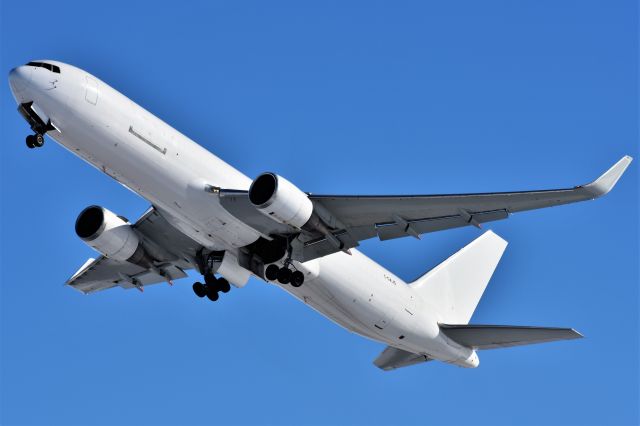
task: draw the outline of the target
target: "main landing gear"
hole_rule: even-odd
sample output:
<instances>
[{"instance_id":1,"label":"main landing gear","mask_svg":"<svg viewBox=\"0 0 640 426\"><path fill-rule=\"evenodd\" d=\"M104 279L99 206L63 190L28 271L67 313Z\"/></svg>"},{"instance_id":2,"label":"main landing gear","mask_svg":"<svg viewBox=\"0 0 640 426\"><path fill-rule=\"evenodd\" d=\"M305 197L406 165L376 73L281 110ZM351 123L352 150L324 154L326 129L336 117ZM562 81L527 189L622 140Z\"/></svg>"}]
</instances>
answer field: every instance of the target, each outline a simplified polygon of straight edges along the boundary
<instances>
[{"instance_id":1,"label":"main landing gear","mask_svg":"<svg viewBox=\"0 0 640 426\"><path fill-rule=\"evenodd\" d=\"M270 264L265 271L265 278L270 281L274 281L276 280L281 284L290 284L294 287L300 287L304 282L304 274L293 267L292 258L292 246L291 242L294 237L287 239L287 254L283 263L283 267L281 268L274 264Z\"/></svg>"},{"instance_id":2,"label":"main landing gear","mask_svg":"<svg viewBox=\"0 0 640 426\"><path fill-rule=\"evenodd\" d=\"M43 146L44 144L44 135L40 133L37 133L33 135L28 135L26 138L26 143L27 147L31 149L35 148L39 148Z\"/></svg>"},{"instance_id":3,"label":"main landing gear","mask_svg":"<svg viewBox=\"0 0 640 426\"><path fill-rule=\"evenodd\" d=\"M285 266L281 268L274 264L268 266L265 271L265 278L270 281L277 281L282 284L290 284L294 287L300 287L304 282L304 274L298 270L292 271L285 262Z\"/></svg>"},{"instance_id":4,"label":"main landing gear","mask_svg":"<svg viewBox=\"0 0 640 426\"><path fill-rule=\"evenodd\" d=\"M231 287L228 281L224 278L217 278L212 274L205 274L204 276L205 284L196 281L193 285L193 290L196 295L201 298L206 296L209 300L213 301L217 301L219 297L219 292L226 293L230 291Z\"/></svg>"}]
</instances>

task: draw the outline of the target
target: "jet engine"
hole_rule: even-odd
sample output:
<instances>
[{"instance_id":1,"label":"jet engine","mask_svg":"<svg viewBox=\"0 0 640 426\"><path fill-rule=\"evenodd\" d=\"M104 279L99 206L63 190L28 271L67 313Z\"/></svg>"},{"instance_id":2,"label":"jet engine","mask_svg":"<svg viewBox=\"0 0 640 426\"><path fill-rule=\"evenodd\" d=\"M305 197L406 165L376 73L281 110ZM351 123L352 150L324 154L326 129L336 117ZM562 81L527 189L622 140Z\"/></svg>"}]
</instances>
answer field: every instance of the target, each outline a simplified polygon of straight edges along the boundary
<instances>
[{"instance_id":1,"label":"jet engine","mask_svg":"<svg viewBox=\"0 0 640 426\"><path fill-rule=\"evenodd\" d=\"M263 214L281 223L290 225L296 228L300 229L308 222L312 215L313 211L313 204L307 195L290 182L282 177L272 173L267 172L262 174L255 179L251 185L249 191L249 198L252 204Z\"/></svg>"},{"instance_id":2,"label":"jet engine","mask_svg":"<svg viewBox=\"0 0 640 426\"><path fill-rule=\"evenodd\" d=\"M252 182L249 191L249 199L256 209L266 216L281 223L290 225L298 229L322 234L330 243L340 250L344 250L344 243L335 236L332 231L339 224L336 218L320 205L314 205L307 195L290 182L282 177L268 172L260 175Z\"/></svg>"},{"instance_id":3,"label":"jet engine","mask_svg":"<svg viewBox=\"0 0 640 426\"><path fill-rule=\"evenodd\" d=\"M120 261L129 261L133 263L139 263L133 259L144 255L138 236L131 226L129 222L105 208L100 206L93 205L86 208L79 214L75 224L75 230L77 235L87 244L105 256Z\"/></svg>"}]
</instances>

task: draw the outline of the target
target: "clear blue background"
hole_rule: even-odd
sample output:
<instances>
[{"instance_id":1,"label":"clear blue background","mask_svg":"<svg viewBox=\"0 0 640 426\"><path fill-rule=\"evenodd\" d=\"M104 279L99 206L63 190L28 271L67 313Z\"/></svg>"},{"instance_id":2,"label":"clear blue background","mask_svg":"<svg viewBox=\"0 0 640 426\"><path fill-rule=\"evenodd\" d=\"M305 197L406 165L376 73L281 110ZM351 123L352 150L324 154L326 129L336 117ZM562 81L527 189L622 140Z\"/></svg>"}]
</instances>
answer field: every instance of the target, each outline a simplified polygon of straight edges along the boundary
<instances>
[{"instance_id":1,"label":"clear blue background","mask_svg":"<svg viewBox=\"0 0 640 426\"><path fill-rule=\"evenodd\" d=\"M489 226L511 243L473 319L474 323L573 326L586 336L584 340L483 352L479 369L467 370L435 362L385 374L370 363L384 347L341 329L280 290L256 280L213 303L196 298L190 288L193 278L139 292L116 289L87 297L61 285L93 252L73 234L75 215L94 202L133 219L144 211L148 204L49 140L43 150L27 150L23 140L28 131L4 80L0 83L2 192L1 377L1 424L175 424L532 424L636 424L638 420L638 165L636 160L614 191L603 200L521 214ZM40 58L58 59L88 70L252 177L265 170L277 171L308 191L319 193L444 193L539 189L578 185L594 178L625 154L638 156L638 9L635 1L373 2L174 2L170 3L3 1L1 13L2 76L12 67ZM421 241L366 242L361 250L407 280L413 279L480 234L475 228L429 234Z\"/></svg>"}]
</instances>

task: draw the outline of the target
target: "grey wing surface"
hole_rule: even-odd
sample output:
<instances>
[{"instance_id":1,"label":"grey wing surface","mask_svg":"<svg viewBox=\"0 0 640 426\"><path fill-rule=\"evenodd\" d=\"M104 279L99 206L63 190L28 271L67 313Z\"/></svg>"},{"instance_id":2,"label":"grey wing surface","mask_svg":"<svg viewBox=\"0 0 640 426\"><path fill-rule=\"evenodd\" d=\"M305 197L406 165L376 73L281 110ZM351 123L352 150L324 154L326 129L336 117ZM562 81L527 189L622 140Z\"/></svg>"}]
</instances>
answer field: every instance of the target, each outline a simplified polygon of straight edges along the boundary
<instances>
[{"instance_id":1,"label":"grey wing surface","mask_svg":"<svg viewBox=\"0 0 640 426\"><path fill-rule=\"evenodd\" d=\"M424 355L416 354L389 346L387 346L383 352L374 360L374 365L383 370L388 371L430 361L432 360Z\"/></svg>"},{"instance_id":2,"label":"grey wing surface","mask_svg":"<svg viewBox=\"0 0 640 426\"><path fill-rule=\"evenodd\" d=\"M165 282L186 277L185 270L195 268L192 260L201 246L170 225L154 208L150 208L133 226L140 238L146 250L151 253L156 261L152 270L124 261L119 261L100 256L96 259L89 259L72 277L67 280L66 285L86 294L118 286L126 289L137 288L141 290L147 285Z\"/></svg>"},{"instance_id":3,"label":"grey wing surface","mask_svg":"<svg viewBox=\"0 0 640 426\"><path fill-rule=\"evenodd\" d=\"M482 223L506 218L511 213L554 206L598 198L611 190L631 161L631 157L625 156L599 178L590 184L567 189L469 194L401 196L347 196L313 195L311 199L321 203L355 233L364 236L377 236L382 240L408 236L412 230L419 234L468 225L478 225Z\"/></svg>"},{"instance_id":4,"label":"grey wing surface","mask_svg":"<svg viewBox=\"0 0 640 426\"><path fill-rule=\"evenodd\" d=\"M509 347L564 340L578 339L583 337L580 333L570 328L515 326L477 325L464 324L462 325L456 325L440 324L440 330L450 338L460 344L478 350L482 350Z\"/></svg>"},{"instance_id":5,"label":"grey wing surface","mask_svg":"<svg viewBox=\"0 0 640 426\"><path fill-rule=\"evenodd\" d=\"M632 161L631 157L625 156L594 182L572 188L551 190L442 195L382 196L308 195L324 221L330 228L332 233L342 244L338 247L321 234L301 233L293 244L293 259L301 261L306 261L357 246L360 241L375 237L384 240L410 236L418 238L421 234L470 225L479 226L484 223L507 218L511 213L595 199L609 192ZM251 205L246 191L221 190L220 195L221 204L236 217L268 236L294 234L296 230L280 224L261 214Z\"/></svg>"}]
</instances>

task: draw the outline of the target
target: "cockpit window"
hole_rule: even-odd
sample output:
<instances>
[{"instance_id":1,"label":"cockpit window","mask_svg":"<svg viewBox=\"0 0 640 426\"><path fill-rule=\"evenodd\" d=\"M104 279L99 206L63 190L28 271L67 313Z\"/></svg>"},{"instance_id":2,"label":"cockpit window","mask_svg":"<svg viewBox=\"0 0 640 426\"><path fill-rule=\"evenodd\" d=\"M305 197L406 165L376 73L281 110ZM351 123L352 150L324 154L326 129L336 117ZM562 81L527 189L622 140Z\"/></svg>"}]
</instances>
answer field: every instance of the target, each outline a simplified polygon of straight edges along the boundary
<instances>
[{"instance_id":1,"label":"cockpit window","mask_svg":"<svg viewBox=\"0 0 640 426\"><path fill-rule=\"evenodd\" d=\"M60 73L60 68L56 65L40 62L30 62L26 65L30 66L41 67L49 70L55 73Z\"/></svg>"}]
</instances>

